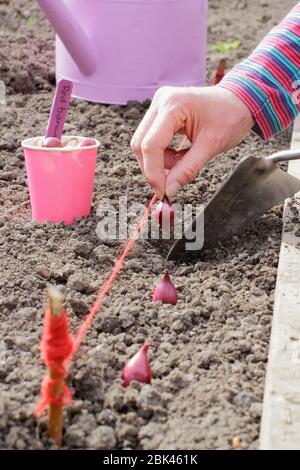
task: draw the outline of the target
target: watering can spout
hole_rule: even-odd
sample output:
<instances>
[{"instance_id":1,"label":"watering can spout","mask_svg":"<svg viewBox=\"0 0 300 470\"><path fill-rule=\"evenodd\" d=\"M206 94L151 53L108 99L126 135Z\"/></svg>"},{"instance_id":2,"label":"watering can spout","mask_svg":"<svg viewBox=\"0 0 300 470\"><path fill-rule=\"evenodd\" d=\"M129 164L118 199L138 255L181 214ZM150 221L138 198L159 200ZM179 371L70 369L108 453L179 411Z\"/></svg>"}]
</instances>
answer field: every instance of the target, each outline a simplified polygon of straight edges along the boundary
<instances>
[{"instance_id":1,"label":"watering can spout","mask_svg":"<svg viewBox=\"0 0 300 470\"><path fill-rule=\"evenodd\" d=\"M63 0L38 0L39 5L44 12L50 22L53 26L57 34L67 50L83 74L90 75L95 71L97 63L97 53L95 44L85 31L84 31L65 4Z\"/></svg>"}]
</instances>

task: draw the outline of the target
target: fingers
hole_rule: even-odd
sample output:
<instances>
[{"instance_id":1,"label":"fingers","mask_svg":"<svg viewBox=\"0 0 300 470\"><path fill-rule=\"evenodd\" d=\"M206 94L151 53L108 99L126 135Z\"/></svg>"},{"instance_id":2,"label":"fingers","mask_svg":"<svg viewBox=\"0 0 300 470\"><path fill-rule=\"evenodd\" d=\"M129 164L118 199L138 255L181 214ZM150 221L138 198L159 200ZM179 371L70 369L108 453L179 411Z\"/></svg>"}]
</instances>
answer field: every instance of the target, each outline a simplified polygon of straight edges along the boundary
<instances>
[{"instance_id":1,"label":"fingers","mask_svg":"<svg viewBox=\"0 0 300 470\"><path fill-rule=\"evenodd\" d=\"M132 138L131 143L131 148L137 159L142 172L144 172L143 158L141 146L143 140L146 134L150 128L157 114L156 108L151 106L146 113L143 119L136 130Z\"/></svg>"},{"instance_id":2,"label":"fingers","mask_svg":"<svg viewBox=\"0 0 300 470\"><path fill-rule=\"evenodd\" d=\"M165 196L165 185L166 177L164 172L165 168L165 151L169 146L179 127L174 114L165 108L159 111L150 128L142 141L141 146L143 160L144 174L149 183L158 197L161 199Z\"/></svg>"},{"instance_id":3,"label":"fingers","mask_svg":"<svg viewBox=\"0 0 300 470\"><path fill-rule=\"evenodd\" d=\"M141 169L144 175L152 187L158 198L162 199L165 194L166 170L173 168L177 161L182 157L183 153L174 152L167 150L175 134L179 131L185 129L186 119L184 109L181 105L180 94L180 90L169 87L162 87L156 92L151 105L149 109L136 131L131 142L131 147L137 158Z\"/></svg>"},{"instance_id":4,"label":"fingers","mask_svg":"<svg viewBox=\"0 0 300 470\"><path fill-rule=\"evenodd\" d=\"M168 174L166 178L166 193L167 197L171 199L178 191L182 187L194 180L200 171L210 158L210 154L195 143L185 154L182 158L178 160Z\"/></svg>"}]
</instances>

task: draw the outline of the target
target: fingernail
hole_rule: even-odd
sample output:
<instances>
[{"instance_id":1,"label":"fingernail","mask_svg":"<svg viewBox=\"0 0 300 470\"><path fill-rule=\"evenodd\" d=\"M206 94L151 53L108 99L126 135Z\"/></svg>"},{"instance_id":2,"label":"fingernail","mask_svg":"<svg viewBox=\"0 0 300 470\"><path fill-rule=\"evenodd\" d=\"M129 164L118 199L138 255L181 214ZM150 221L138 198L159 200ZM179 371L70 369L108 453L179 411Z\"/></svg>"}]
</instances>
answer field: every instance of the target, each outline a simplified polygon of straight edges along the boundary
<instances>
[{"instance_id":1,"label":"fingernail","mask_svg":"<svg viewBox=\"0 0 300 470\"><path fill-rule=\"evenodd\" d=\"M173 181L167 185L166 192L167 197L170 199L178 192L181 186L180 185L177 181Z\"/></svg>"}]
</instances>

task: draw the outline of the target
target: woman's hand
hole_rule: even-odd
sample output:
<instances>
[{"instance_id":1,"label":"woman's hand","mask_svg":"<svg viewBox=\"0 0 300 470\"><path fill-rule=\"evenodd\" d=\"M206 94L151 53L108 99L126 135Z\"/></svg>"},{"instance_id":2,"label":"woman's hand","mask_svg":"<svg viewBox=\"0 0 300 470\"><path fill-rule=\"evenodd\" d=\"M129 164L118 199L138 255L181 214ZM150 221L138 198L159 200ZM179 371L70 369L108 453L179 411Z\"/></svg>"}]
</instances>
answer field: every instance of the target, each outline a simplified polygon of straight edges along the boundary
<instances>
[{"instance_id":1,"label":"woman's hand","mask_svg":"<svg viewBox=\"0 0 300 470\"><path fill-rule=\"evenodd\" d=\"M157 196L162 199L165 194L171 199L181 187L191 182L210 159L215 156L239 144L246 136L253 126L254 122L250 112L246 105L230 91L217 86L203 88L191 87L182 88L172 87L162 87L156 92L150 107L136 131L131 142L131 147L137 158L142 171ZM187 136L191 143L190 149L177 152L168 148L176 132L181 132Z\"/></svg>"}]
</instances>

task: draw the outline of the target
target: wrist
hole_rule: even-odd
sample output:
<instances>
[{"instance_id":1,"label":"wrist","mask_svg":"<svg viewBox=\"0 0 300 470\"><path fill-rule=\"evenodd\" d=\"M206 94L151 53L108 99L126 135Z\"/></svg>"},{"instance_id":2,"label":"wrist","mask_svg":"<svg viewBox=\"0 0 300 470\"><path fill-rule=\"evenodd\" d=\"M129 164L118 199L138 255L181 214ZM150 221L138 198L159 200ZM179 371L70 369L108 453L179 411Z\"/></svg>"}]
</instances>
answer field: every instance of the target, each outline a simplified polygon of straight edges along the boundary
<instances>
[{"instance_id":1,"label":"wrist","mask_svg":"<svg viewBox=\"0 0 300 470\"><path fill-rule=\"evenodd\" d=\"M230 110L230 114L228 115L229 121L232 126L240 126L237 130L247 133L252 129L255 124L255 120L252 115L251 111L247 105L232 91L222 87L221 85L217 85L222 95L223 99L227 105Z\"/></svg>"}]
</instances>

